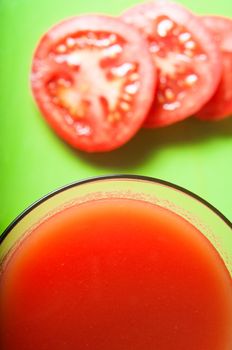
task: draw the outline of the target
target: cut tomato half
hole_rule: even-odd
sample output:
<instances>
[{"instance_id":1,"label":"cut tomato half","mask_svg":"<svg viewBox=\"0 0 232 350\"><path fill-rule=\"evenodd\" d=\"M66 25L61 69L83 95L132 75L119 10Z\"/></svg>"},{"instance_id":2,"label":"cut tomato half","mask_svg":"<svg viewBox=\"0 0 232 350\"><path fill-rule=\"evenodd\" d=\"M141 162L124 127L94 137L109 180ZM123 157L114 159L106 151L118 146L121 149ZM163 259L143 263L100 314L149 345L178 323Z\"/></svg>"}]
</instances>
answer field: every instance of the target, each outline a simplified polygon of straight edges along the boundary
<instances>
[{"instance_id":1,"label":"cut tomato half","mask_svg":"<svg viewBox=\"0 0 232 350\"><path fill-rule=\"evenodd\" d=\"M203 23L212 33L220 48L222 55L222 62L223 66L222 73L222 77L216 92L212 98L200 111L197 115L200 119L211 120L219 120L232 115L232 20L228 18L213 16L206 16L201 18Z\"/></svg>"},{"instance_id":2,"label":"cut tomato half","mask_svg":"<svg viewBox=\"0 0 232 350\"><path fill-rule=\"evenodd\" d=\"M145 126L150 127L156 127L168 125L186 118L197 112L213 95L218 85L221 75L221 59L219 50L212 36L198 18L184 8L176 4L163 1L158 2L153 2L139 5L125 12L122 16L124 21L137 27L147 39L153 58L154 64L158 69L158 84L157 91L151 111L146 121Z\"/></svg>"},{"instance_id":3,"label":"cut tomato half","mask_svg":"<svg viewBox=\"0 0 232 350\"><path fill-rule=\"evenodd\" d=\"M59 136L75 148L90 152L110 151L125 144L138 130L143 123L153 100L156 78L156 71L146 42L139 31L118 19L104 16L80 16L61 22L46 33L41 40L36 50L33 60L31 78L32 90L36 101L43 115Z\"/></svg>"}]
</instances>

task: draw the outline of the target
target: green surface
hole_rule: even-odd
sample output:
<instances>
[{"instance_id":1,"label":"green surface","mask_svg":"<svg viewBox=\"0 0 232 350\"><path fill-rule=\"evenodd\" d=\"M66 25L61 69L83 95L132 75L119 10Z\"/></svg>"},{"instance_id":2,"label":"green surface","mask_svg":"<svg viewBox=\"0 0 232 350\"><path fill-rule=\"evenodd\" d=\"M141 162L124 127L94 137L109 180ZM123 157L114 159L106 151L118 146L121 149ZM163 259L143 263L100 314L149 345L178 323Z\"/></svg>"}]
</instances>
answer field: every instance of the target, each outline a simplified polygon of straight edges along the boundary
<instances>
[{"instance_id":1,"label":"green surface","mask_svg":"<svg viewBox=\"0 0 232 350\"><path fill-rule=\"evenodd\" d=\"M113 14L117 15L126 7L136 4L136 0L112 0L108 1L98 0L85 1L71 0L42 0L38 1L28 0L0 0L0 28L1 32L0 59L0 110L1 114L0 141L0 231L6 227L14 217L30 204L48 192L73 181L92 176L116 173L126 173L148 175L170 181L186 188L198 194L213 204L230 219L232 219L232 118L216 123L205 123L192 119L161 130L144 130L139 133L136 138L124 147L108 154L88 155L73 151L57 138L42 119L33 102L30 92L28 80L32 53L39 38L47 29L60 20L77 14L93 12ZM213 13L232 17L232 11L231 0L223 0L218 2L194 0L184 0L180 2L199 14Z\"/></svg>"}]
</instances>

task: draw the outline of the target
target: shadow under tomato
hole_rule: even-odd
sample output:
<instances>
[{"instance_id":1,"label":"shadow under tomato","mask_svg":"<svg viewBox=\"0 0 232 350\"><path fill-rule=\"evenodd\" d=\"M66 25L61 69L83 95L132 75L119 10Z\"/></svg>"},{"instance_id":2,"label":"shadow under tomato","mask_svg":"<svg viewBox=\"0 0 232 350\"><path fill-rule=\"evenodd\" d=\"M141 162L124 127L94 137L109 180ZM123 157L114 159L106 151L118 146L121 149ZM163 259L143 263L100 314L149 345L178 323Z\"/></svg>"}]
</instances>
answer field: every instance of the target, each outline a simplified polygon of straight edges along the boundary
<instances>
[{"instance_id":1,"label":"shadow under tomato","mask_svg":"<svg viewBox=\"0 0 232 350\"><path fill-rule=\"evenodd\" d=\"M209 139L220 138L232 138L232 118L228 118L217 122L207 122L198 120L194 118L189 118L189 119L173 125L164 128L152 129L142 129L132 140L122 147L116 150L106 153L94 153L90 154L82 152L74 151L77 155L86 161L96 164L96 165L119 170L135 168L164 148L189 145L204 142Z\"/></svg>"}]
</instances>

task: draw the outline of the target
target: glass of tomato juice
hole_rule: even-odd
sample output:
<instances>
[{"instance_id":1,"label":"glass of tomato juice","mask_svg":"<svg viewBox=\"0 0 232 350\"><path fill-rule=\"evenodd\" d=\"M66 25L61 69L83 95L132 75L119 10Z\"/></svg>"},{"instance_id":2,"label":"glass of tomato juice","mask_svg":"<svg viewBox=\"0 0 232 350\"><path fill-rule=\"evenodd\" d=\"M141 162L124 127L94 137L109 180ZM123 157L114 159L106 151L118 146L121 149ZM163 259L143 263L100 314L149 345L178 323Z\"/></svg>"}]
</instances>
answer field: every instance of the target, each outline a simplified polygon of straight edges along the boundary
<instances>
[{"instance_id":1,"label":"glass of tomato juice","mask_svg":"<svg viewBox=\"0 0 232 350\"><path fill-rule=\"evenodd\" d=\"M18 217L6 230L1 237L0 254L0 346L2 350L64 350L68 349L93 350L232 350L232 227L230 222L208 203L184 189L160 180L136 176L108 176L75 183L50 194L33 205Z\"/></svg>"}]
</instances>

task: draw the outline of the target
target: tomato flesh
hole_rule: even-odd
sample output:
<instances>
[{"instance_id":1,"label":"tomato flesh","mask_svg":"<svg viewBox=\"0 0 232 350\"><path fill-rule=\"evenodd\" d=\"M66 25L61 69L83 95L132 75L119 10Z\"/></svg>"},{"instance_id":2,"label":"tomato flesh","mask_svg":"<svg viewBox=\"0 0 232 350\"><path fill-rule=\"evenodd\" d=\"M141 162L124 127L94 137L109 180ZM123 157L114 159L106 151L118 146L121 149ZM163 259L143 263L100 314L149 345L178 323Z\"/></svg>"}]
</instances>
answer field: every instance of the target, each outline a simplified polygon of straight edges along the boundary
<instances>
[{"instance_id":1,"label":"tomato flesh","mask_svg":"<svg viewBox=\"0 0 232 350\"><path fill-rule=\"evenodd\" d=\"M211 31L221 50L222 54L222 65L223 63L222 77L220 83L216 92L210 101L197 113L197 117L204 120L219 120L232 115L232 20L228 18L219 17L215 16L206 16L201 18L204 25Z\"/></svg>"},{"instance_id":2,"label":"tomato flesh","mask_svg":"<svg viewBox=\"0 0 232 350\"><path fill-rule=\"evenodd\" d=\"M58 134L66 141L74 147L90 152L101 151L108 151L119 147L128 141L138 130L143 123L152 102L152 93L155 88L156 72L154 68L148 47L140 33L126 24L117 19L100 16L83 16L74 18L59 24L48 32L41 40L34 56L32 71L32 89L37 103L45 117Z\"/></svg>"},{"instance_id":3,"label":"tomato flesh","mask_svg":"<svg viewBox=\"0 0 232 350\"><path fill-rule=\"evenodd\" d=\"M122 16L125 22L132 24L139 28L148 41L153 60L158 69L158 87L151 111L146 121L145 126L152 127L164 126L189 117L197 111L211 98L217 87L221 74L220 53L215 42L210 34L197 18L181 6L172 3L162 2L154 3L141 4L129 10Z\"/></svg>"}]
</instances>

